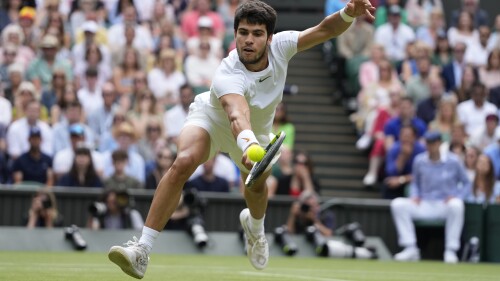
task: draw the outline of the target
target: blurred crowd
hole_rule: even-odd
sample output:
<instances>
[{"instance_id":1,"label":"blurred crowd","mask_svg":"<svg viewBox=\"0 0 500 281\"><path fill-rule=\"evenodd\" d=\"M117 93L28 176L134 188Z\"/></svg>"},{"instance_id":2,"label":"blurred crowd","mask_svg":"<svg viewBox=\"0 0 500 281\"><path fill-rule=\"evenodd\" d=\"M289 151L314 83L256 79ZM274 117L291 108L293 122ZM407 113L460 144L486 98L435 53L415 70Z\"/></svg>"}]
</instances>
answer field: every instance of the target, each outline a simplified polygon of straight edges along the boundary
<instances>
[{"instance_id":1,"label":"blurred crowd","mask_svg":"<svg viewBox=\"0 0 500 281\"><path fill-rule=\"evenodd\" d=\"M345 70L350 90L356 95L357 107L351 118L360 136L356 144L357 148L369 154L369 168L362 181L366 186L381 185L383 198L392 199L409 195L408 185L412 182L412 167L418 155L426 152L425 132L438 132L441 137L441 156L452 152L457 155L466 169L468 178L472 184L470 192L464 191L464 196L470 201L500 202L500 187L497 181L500 177L500 163L496 154L500 139L499 116L500 74L500 15L491 14L482 8L480 0L461 0L457 10L446 11L442 0L379 0L374 23L359 18L336 42L339 55L345 59ZM333 9L345 1L333 0L326 3Z\"/></svg>"}]
</instances>

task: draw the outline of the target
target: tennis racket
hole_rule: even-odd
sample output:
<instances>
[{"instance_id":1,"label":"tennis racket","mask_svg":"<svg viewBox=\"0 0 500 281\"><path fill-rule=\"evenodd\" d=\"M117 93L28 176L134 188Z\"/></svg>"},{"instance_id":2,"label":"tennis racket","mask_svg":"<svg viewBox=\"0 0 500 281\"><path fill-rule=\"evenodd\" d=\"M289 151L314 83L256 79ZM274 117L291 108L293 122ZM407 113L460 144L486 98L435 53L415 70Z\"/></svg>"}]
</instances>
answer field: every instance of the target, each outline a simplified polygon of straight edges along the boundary
<instances>
[{"instance_id":1,"label":"tennis racket","mask_svg":"<svg viewBox=\"0 0 500 281\"><path fill-rule=\"evenodd\" d=\"M276 135L270 142L265 149L265 154L262 160L258 162L256 162L250 171L248 176L245 182L245 186L249 189L268 167L271 163L273 159L279 151L282 144L286 136L286 134L282 131Z\"/></svg>"}]
</instances>

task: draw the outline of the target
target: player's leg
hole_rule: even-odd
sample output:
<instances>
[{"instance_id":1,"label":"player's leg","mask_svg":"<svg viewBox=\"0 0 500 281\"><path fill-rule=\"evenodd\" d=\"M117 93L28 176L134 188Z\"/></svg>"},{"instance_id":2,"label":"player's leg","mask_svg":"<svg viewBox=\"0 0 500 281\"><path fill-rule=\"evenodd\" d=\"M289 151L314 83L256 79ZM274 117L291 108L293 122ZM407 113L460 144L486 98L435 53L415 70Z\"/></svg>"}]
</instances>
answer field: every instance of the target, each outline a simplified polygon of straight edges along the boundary
<instances>
[{"instance_id":1,"label":"player's leg","mask_svg":"<svg viewBox=\"0 0 500 281\"><path fill-rule=\"evenodd\" d=\"M246 202L248 208L244 209L240 214L240 221L246 237L247 249L247 254L252 265L257 269L263 269L267 266L269 255L269 250L267 241L264 230L264 220L268 202L268 194L266 180L270 174L271 171L267 171L259 177L259 179L249 188L245 187L244 194ZM248 174L242 171L242 177L244 183L248 175Z\"/></svg>"},{"instance_id":2,"label":"player's leg","mask_svg":"<svg viewBox=\"0 0 500 281\"><path fill-rule=\"evenodd\" d=\"M133 277L141 279L144 275L154 241L169 219L177 207L182 191L183 186L190 176L199 165L209 158L211 147L211 142L210 137L207 131L199 126L185 126L178 139L178 154L172 166L162 178L157 187L146 221L141 237L139 241L134 237L135 241L129 241L126 247L115 246L110 249L109 256L110 260L117 264L126 273Z\"/></svg>"}]
</instances>

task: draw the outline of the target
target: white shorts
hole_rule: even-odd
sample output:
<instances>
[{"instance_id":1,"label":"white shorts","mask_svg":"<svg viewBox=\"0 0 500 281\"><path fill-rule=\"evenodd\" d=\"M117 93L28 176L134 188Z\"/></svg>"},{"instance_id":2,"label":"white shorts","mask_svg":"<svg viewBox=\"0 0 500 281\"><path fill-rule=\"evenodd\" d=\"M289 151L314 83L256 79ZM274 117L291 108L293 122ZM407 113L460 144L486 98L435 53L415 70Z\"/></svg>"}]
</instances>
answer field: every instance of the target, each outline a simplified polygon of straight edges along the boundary
<instances>
[{"instance_id":1,"label":"white shorts","mask_svg":"<svg viewBox=\"0 0 500 281\"><path fill-rule=\"evenodd\" d=\"M224 118L228 122L223 124L214 121L209 112L210 111L214 114L214 109L207 103L206 96L202 97L204 93L196 96L194 101L190 106L188 115L184 127L187 126L192 125L200 127L207 131L210 136L211 141L209 159L213 157L219 151L227 153L242 172L247 173L250 171L241 163L243 153L238 146L230 128L229 122L226 115ZM269 135L256 135L257 139L261 146L267 146L270 140ZM276 160L279 155L277 155Z\"/></svg>"}]
</instances>

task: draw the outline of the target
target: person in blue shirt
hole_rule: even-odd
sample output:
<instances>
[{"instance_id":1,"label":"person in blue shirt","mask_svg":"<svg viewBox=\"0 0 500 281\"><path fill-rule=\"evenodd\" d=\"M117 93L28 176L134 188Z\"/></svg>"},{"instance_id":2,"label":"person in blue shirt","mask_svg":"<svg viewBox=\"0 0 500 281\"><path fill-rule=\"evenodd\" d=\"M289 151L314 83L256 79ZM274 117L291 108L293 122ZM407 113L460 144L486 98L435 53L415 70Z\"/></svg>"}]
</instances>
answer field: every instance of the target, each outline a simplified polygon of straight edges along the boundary
<instances>
[{"instance_id":1,"label":"person in blue shirt","mask_svg":"<svg viewBox=\"0 0 500 281\"><path fill-rule=\"evenodd\" d=\"M215 158L212 158L203 164L203 174L202 174L186 183L185 187L190 188L195 188L199 191L220 192L229 192L230 190L229 184L227 180L214 174L214 168Z\"/></svg>"},{"instance_id":2,"label":"person in blue shirt","mask_svg":"<svg viewBox=\"0 0 500 281\"><path fill-rule=\"evenodd\" d=\"M388 152L386 158L386 165L385 170L386 176L382 190L382 197L385 199L392 199L405 196L405 186L411 181L412 165L416 156L425 151L425 147L417 140L417 132L416 128L410 125L404 125L401 129L399 139Z\"/></svg>"},{"instance_id":3,"label":"person in blue shirt","mask_svg":"<svg viewBox=\"0 0 500 281\"><path fill-rule=\"evenodd\" d=\"M391 211L398 235L398 241L403 250L395 255L394 259L398 261L415 261L420 259L420 252L416 243L415 227L413 221L415 219L426 219L430 220L441 219L446 220L445 233L445 243L444 262L449 263L458 263L456 252L460 247L460 238L464 222L464 203L461 198L465 189L470 188L470 184L463 162L454 153L440 153L441 133L434 131L430 131L425 134L427 152L421 154L416 157L413 166L412 179L409 198L397 198L391 201Z\"/></svg>"}]
</instances>

